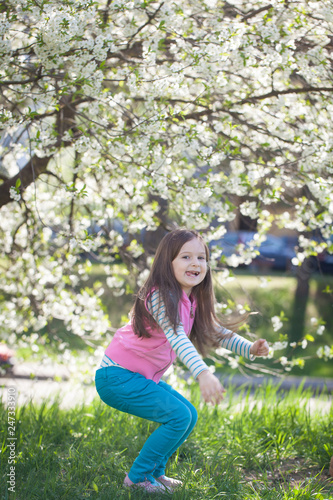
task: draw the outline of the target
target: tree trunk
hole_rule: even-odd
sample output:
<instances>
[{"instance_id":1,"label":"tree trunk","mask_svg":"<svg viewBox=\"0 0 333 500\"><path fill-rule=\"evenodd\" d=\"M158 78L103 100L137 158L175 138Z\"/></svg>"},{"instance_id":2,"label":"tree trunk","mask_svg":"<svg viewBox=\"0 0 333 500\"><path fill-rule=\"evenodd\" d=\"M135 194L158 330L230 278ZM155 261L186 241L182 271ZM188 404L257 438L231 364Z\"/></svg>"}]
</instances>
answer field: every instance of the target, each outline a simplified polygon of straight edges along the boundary
<instances>
[{"instance_id":1,"label":"tree trunk","mask_svg":"<svg viewBox=\"0 0 333 500\"><path fill-rule=\"evenodd\" d=\"M315 260L312 258L306 258L301 266L297 270L297 285L294 300L292 316L290 323L289 342L298 342L303 338L306 316L306 311L309 294L310 282L310 278L315 268Z\"/></svg>"},{"instance_id":2,"label":"tree trunk","mask_svg":"<svg viewBox=\"0 0 333 500\"><path fill-rule=\"evenodd\" d=\"M24 167L13 177L7 180L0 185L0 208L8 203L13 201L10 195L10 188L16 186L16 182L19 178L21 180L20 191L24 191L31 183L35 182L38 177L46 170L49 162L54 155L53 153L41 158L35 155L30 158ZM61 96L59 103L59 110L56 114L56 122L55 126L57 134L57 137L54 143L51 147L59 147L62 143L62 137L65 132L71 129L73 133L77 133L77 130L75 126L76 105L87 100L86 99L82 100L73 101L73 95ZM71 141L67 141L65 145L70 145Z\"/></svg>"},{"instance_id":3,"label":"tree trunk","mask_svg":"<svg viewBox=\"0 0 333 500\"><path fill-rule=\"evenodd\" d=\"M153 231L145 231L143 237L142 243L145 250L152 254L154 254L161 240L165 235L167 233L169 220L168 217L168 200L163 199L159 196L149 194L149 202L156 201L158 202L160 208L156 215L160 222L160 225L157 230Z\"/></svg>"}]
</instances>

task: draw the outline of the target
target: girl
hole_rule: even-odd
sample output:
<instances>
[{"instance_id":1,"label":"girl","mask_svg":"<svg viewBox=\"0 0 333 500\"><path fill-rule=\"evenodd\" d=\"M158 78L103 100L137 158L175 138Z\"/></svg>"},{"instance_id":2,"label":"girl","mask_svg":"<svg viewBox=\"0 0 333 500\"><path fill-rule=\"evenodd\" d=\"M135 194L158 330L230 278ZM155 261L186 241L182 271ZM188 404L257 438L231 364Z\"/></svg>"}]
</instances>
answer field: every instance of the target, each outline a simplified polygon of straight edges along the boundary
<instances>
[{"instance_id":1,"label":"girl","mask_svg":"<svg viewBox=\"0 0 333 500\"><path fill-rule=\"evenodd\" d=\"M262 338L253 343L220 325L214 311L215 300L210 270L208 266L209 249L197 232L184 229L176 229L165 236L159 245L149 277L140 290L133 306L130 323L118 330L107 348L95 378L98 394L105 403L114 408L161 424L149 437L125 478L124 485L131 488L139 487L149 492L171 491L181 485L181 481L164 476L168 459L186 439L193 429L197 420L197 412L193 405L160 378L173 362L177 356L188 368L199 383L201 393L205 402L217 404L223 399L224 389L218 379L211 373L194 346L204 355L207 348L221 346L249 359L268 355L268 343Z\"/></svg>"}]
</instances>

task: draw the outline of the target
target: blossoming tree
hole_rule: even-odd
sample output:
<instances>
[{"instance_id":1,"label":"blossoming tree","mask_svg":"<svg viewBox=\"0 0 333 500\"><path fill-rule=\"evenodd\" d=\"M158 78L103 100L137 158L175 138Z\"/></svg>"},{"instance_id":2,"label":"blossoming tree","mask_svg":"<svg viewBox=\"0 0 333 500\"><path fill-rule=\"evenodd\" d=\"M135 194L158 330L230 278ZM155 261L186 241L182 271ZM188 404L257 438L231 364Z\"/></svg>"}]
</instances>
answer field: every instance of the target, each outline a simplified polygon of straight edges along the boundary
<instances>
[{"instance_id":1,"label":"blossoming tree","mask_svg":"<svg viewBox=\"0 0 333 500\"><path fill-rule=\"evenodd\" d=\"M333 208L332 174L333 142L332 28L333 12L331 0L318 2L277 0L261 1L180 0L176 2L88 0L8 0L0 5L0 84L1 122L0 183L1 291L0 315L4 339L13 344L16 337L33 331L35 340L56 318L77 336L93 339L109 331L109 322L98 291L78 285L86 278L87 266L81 252L97 252L107 274L107 284L117 296L125 292L125 268L115 270L114 261L119 254L126 264L132 257L132 272L137 272L139 282L145 277L146 267L139 235L142 230L154 232L171 220L204 232L208 242L222 237L237 211L257 221L256 238L225 262L232 267L252 262L272 225L298 231L301 243L293 264L301 266L309 257L330 249ZM319 243L308 236L318 230L323 238ZM332 358L332 350L328 345L319 354ZM281 317L272 318L275 331L280 330ZM218 265L218 252L213 249L213 264ZM313 320L320 330L323 326L318 318Z\"/></svg>"}]
</instances>

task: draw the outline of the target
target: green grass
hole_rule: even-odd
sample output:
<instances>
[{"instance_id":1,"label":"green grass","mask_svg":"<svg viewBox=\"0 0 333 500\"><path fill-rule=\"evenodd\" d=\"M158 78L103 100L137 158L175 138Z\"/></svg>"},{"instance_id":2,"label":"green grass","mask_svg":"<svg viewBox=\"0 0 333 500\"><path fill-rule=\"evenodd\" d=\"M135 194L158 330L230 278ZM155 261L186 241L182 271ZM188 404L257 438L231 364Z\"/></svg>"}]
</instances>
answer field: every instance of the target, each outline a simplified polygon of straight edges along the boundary
<instances>
[{"instance_id":1,"label":"green grass","mask_svg":"<svg viewBox=\"0 0 333 500\"><path fill-rule=\"evenodd\" d=\"M332 427L333 410L328 404L328 411L320 411L320 405L316 414L309 411L310 393L297 390L283 394L270 385L258 389L253 395L230 388L225 401L219 407L213 408L201 404L197 383L189 386L190 398L199 411L199 420L191 436L170 460L167 474L181 478L184 486L171 497L175 500L215 499L258 500L312 499L325 500L333 498L333 482L328 479L328 464L333 452ZM2 448L0 497L18 500L77 500L87 498L97 500L170 498L169 494L154 496L122 489L122 481L146 439L156 424L113 410L100 401L97 397L93 404L64 410L59 405L59 401L36 406L30 403L17 409L16 422L16 493L7 496L8 451L7 444L7 411L4 405L0 406ZM322 396L316 401L325 402L329 396Z\"/></svg>"}]
</instances>

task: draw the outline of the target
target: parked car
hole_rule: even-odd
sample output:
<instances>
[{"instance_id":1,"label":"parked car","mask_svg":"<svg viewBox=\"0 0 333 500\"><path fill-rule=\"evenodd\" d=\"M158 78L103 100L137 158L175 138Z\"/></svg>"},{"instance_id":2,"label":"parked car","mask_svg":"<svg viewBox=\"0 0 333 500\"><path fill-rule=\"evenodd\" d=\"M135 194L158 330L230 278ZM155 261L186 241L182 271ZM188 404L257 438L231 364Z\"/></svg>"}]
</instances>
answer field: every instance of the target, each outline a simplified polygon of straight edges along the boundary
<instances>
[{"instance_id":1,"label":"parked car","mask_svg":"<svg viewBox=\"0 0 333 500\"><path fill-rule=\"evenodd\" d=\"M328 252L326 249L325 251L318 255L318 266L319 272L321 272L325 274L333 274L333 254ZM333 234L332 234L328 243L333 246Z\"/></svg>"},{"instance_id":2,"label":"parked car","mask_svg":"<svg viewBox=\"0 0 333 500\"><path fill-rule=\"evenodd\" d=\"M284 236L280 237L274 235L268 234L265 241L261 245L259 249L260 255L253 260L250 266L253 267L260 267L268 269L281 270L286 270L292 267L291 259L296 255L295 248L297 244L297 237ZM221 239L213 241L209 244L211 249L218 246L221 250L221 253L227 257L238 253L237 245L242 244L246 246L254 239L255 232L247 231L228 231Z\"/></svg>"},{"instance_id":3,"label":"parked car","mask_svg":"<svg viewBox=\"0 0 333 500\"><path fill-rule=\"evenodd\" d=\"M271 268L275 270L288 270L293 268L292 260L296 255L296 248L298 244L298 240L297 236L277 236L269 234L268 233L266 241L260 246L260 256L255 260L261 260L271 264Z\"/></svg>"}]
</instances>

